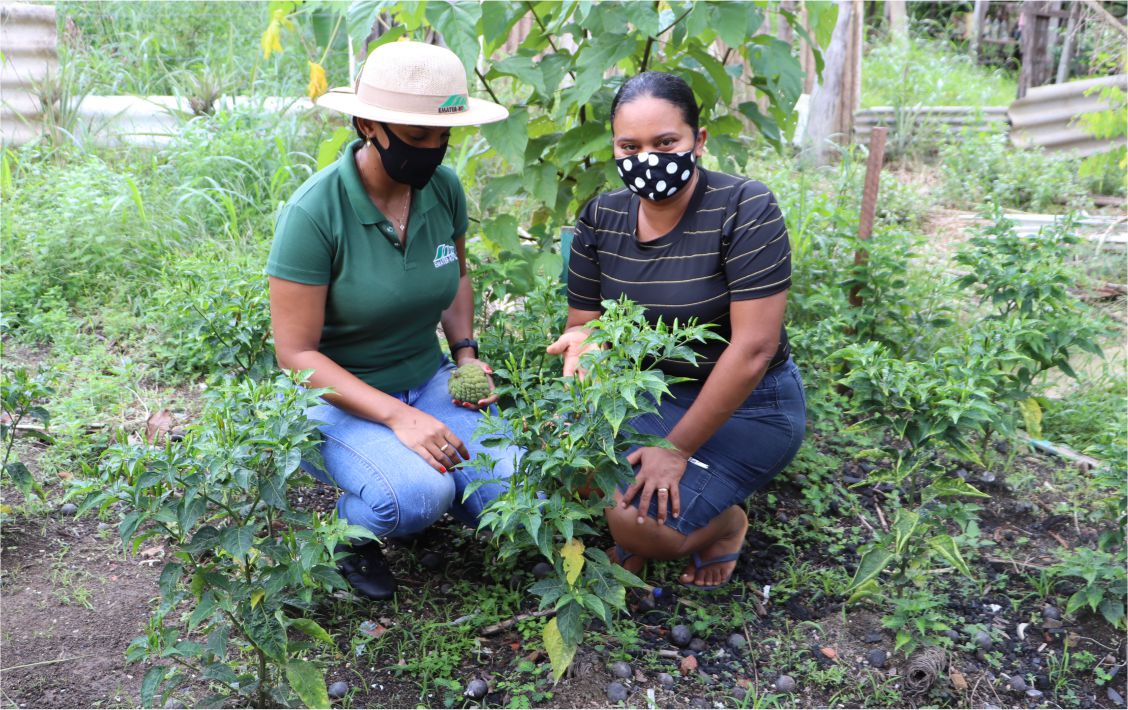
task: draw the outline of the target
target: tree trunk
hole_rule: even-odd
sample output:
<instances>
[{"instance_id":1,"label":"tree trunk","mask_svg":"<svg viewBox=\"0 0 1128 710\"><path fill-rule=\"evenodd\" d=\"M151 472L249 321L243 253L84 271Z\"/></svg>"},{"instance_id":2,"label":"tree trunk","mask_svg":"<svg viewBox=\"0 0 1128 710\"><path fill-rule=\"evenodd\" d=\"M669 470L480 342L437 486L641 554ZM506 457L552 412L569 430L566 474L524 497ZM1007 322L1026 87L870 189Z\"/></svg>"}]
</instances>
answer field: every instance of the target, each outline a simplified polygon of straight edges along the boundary
<instances>
[{"instance_id":1,"label":"tree trunk","mask_svg":"<svg viewBox=\"0 0 1128 710\"><path fill-rule=\"evenodd\" d=\"M817 164L825 164L828 154L828 143L835 134L840 132L843 121L842 113L844 104L852 103L855 88L852 80L847 82L847 70L854 62L855 29L854 25L858 14L856 0L837 0L839 13L832 37L824 55L824 69L822 81L817 83L812 95L806 133L803 143L810 151L810 159Z\"/></svg>"},{"instance_id":2,"label":"tree trunk","mask_svg":"<svg viewBox=\"0 0 1128 710\"><path fill-rule=\"evenodd\" d=\"M908 37L908 26L905 0L887 0L886 6L888 11L889 19L889 30L891 35L899 40Z\"/></svg>"},{"instance_id":3,"label":"tree trunk","mask_svg":"<svg viewBox=\"0 0 1128 710\"><path fill-rule=\"evenodd\" d=\"M1075 35L1078 30L1078 20L1081 4L1076 2L1071 4L1070 11L1065 36L1063 42L1061 58L1058 65L1055 83L1064 83L1068 78L1069 70L1075 44Z\"/></svg>"},{"instance_id":4,"label":"tree trunk","mask_svg":"<svg viewBox=\"0 0 1128 710\"><path fill-rule=\"evenodd\" d=\"M969 46L969 52L973 60L978 61L980 47L984 26L988 4L988 0L975 0L974 10L972 18L972 22Z\"/></svg>"}]
</instances>

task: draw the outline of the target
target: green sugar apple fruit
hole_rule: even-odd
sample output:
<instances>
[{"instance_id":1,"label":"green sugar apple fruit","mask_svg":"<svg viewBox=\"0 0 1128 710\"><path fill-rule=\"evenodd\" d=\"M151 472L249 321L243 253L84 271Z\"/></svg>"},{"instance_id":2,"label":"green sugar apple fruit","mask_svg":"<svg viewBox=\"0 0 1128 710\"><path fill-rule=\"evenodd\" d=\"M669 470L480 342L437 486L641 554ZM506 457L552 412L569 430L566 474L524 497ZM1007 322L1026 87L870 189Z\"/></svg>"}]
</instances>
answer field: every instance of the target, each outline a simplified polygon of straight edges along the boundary
<instances>
[{"instance_id":1,"label":"green sugar apple fruit","mask_svg":"<svg viewBox=\"0 0 1128 710\"><path fill-rule=\"evenodd\" d=\"M487 374L480 365L471 362L463 365L451 374L448 384L448 391L453 399L460 402L476 403L491 396L490 384Z\"/></svg>"}]
</instances>

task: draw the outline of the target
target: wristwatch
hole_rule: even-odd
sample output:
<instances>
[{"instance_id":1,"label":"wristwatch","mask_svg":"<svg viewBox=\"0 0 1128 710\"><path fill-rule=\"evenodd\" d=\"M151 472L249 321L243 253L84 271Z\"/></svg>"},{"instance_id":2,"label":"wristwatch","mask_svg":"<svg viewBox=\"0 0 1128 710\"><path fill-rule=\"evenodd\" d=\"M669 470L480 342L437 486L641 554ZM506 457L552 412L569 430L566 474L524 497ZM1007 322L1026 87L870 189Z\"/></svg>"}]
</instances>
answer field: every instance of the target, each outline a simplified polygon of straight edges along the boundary
<instances>
[{"instance_id":1,"label":"wristwatch","mask_svg":"<svg viewBox=\"0 0 1128 710\"><path fill-rule=\"evenodd\" d=\"M463 348L472 348L474 354L474 358L478 358L479 352L479 347L478 340L467 338L449 345L452 358L457 351Z\"/></svg>"}]
</instances>

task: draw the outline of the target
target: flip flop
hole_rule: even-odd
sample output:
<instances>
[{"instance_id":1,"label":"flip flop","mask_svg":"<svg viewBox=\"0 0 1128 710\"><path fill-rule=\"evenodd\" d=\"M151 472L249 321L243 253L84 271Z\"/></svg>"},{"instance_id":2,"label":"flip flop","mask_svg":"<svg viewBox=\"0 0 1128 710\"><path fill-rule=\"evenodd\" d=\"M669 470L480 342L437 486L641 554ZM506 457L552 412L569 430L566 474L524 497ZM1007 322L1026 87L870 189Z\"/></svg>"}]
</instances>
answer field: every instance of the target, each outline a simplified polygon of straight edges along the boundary
<instances>
[{"instance_id":1,"label":"flip flop","mask_svg":"<svg viewBox=\"0 0 1128 710\"><path fill-rule=\"evenodd\" d=\"M741 553L738 551L703 561L698 553L693 553L692 559L696 573L706 567L738 560ZM727 585L731 581L732 573L722 583L713 585L700 585L689 582L679 582L682 586L698 590L706 591L719 589Z\"/></svg>"},{"instance_id":2,"label":"flip flop","mask_svg":"<svg viewBox=\"0 0 1128 710\"><path fill-rule=\"evenodd\" d=\"M636 556L634 553L627 551L616 543L613 548L617 559L617 563L621 566L625 566L626 561Z\"/></svg>"}]
</instances>

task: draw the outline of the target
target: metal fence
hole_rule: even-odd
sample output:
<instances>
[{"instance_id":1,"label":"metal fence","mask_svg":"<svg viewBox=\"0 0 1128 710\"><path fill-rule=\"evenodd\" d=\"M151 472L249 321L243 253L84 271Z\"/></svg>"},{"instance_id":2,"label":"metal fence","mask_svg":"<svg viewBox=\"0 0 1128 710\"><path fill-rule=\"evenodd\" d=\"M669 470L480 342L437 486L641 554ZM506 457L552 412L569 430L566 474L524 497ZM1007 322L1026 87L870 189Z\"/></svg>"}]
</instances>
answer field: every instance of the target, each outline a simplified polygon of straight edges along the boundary
<instances>
[{"instance_id":1,"label":"metal fence","mask_svg":"<svg viewBox=\"0 0 1128 710\"><path fill-rule=\"evenodd\" d=\"M870 133L875 126L887 126L892 133L907 132L916 135L923 131L940 131L955 134L968 127L974 130L1006 132L1007 128L1006 107L924 106L908 106L904 107L877 107L855 111L854 141L863 144L868 144Z\"/></svg>"},{"instance_id":2,"label":"metal fence","mask_svg":"<svg viewBox=\"0 0 1128 710\"><path fill-rule=\"evenodd\" d=\"M0 52L4 60L0 64L0 142L7 144L24 143L43 133L44 109L40 96L52 94L51 82L57 74L58 60L56 37L56 12L53 6L30 5L19 3L1 3L0 8Z\"/></svg>"},{"instance_id":3,"label":"metal fence","mask_svg":"<svg viewBox=\"0 0 1128 710\"><path fill-rule=\"evenodd\" d=\"M1007 112L1012 127L1011 140L1016 147L1041 147L1048 151L1068 151L1085 156L1107 151L1114 147L1113 139L1099 140L1086 133L1078 121L1079 115L1107 110L1109 106L1098 95L1103 87L1116 87L1128 91L1128 75L1121 75L1030 88L1025 97L1012 103Z\"/></svg>"}]
</instances>

